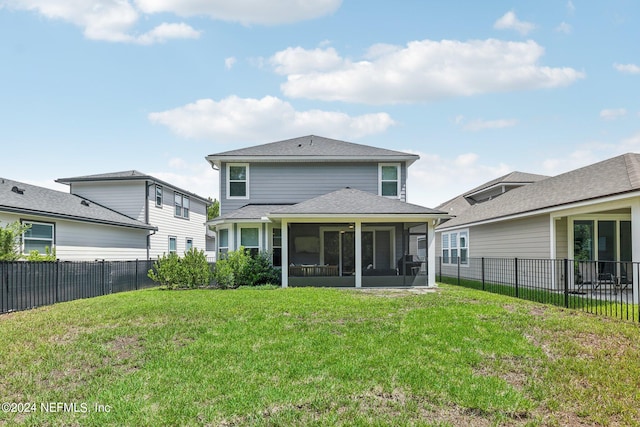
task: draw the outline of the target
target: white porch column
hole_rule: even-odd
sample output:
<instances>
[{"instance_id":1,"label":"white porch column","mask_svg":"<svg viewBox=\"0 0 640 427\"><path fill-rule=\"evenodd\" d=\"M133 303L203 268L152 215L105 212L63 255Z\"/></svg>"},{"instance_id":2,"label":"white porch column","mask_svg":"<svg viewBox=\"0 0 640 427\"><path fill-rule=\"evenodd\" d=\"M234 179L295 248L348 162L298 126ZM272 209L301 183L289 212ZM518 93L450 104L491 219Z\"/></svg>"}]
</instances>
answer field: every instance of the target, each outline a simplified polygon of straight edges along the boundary
<instances>
[{"instance_id":1,"label":"white porch column","mask_svg":"<svg viewBox=\"0 0 640 427\"><path fill-rule=\"evenodd\" d=\"M638 276L639 274L638 266L640 262L640 197L633 200L631 207L631 223L632 245L633 276L633 304L640 304L640 281Z\"/></svg>"},{"instance_id":2,"label":"white porch column","mask_svg":"<svg viewBox=\"0 0 640 427\"><path fill-rule=\"evenodd\" d=\"M355 224L355 281L355 288L362 288L362 224L360 221L356 221Z\"/></svg>"},{"instance_id":3,"label":"white porch column","mask_svg":"<svg viewBox=\"0 0 640 427\"><path fill-rule=\"evenodd\" d=\"M436 282L435 277L436 277L435 248L436 248L435 241L435 224L437 220L431 220L426 223L427 235L427 261L428 265L427 267L428 271L427 286L436 286Z\"/></svg>"},{"instance_id":4,"label":"white porch column","mask_svg":"<svg viewBox=\"0 0 640 427\"><path fill-rule=\"evenodd\" d=\"M281 275L282 288L288 288L288 270L289 264L288 255L289 251L288 244L289 239L288 236L288 224L286 219L282 219L281 224Z\"/></svg>"}]
</instances>

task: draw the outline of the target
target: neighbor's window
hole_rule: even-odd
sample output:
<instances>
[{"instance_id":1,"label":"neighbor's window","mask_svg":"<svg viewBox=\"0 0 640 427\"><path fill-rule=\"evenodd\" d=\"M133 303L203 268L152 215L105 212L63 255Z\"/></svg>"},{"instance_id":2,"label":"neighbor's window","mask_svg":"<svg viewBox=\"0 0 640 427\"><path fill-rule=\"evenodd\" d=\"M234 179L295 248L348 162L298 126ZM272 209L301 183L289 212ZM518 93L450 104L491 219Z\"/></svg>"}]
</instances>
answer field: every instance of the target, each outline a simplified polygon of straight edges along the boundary
<instances>
[{"instance_id":1,"label":"neighbor's window","mask_svg":"<svg viewBox=\"0 0 640 427\"><path fill-rule=\"evenodd\" d=\"M185 252L186 251L188 251L192 249L193 247L193 239L191 238L186 238Z\"/></svg>"},{"instance_id":2,"label":"neighbor's window","mask_svg":"<svg viewBox=\"0 0 640 427\"><path fill-rule=\"evenodd\" d=\"M177 238L173 236L169 236L169 253L177 253Z\"/></svg>"},{"instance_id":3,"label":"neighbor's window","mask_svg":"<svg viewBox=\"0 0 640 427\"><path fill-rule=\"evenodd\" d=\"M248 170L249 168L247 164L227 164L227 198L248 198Z\"/></svg>"},{"instance_id":4,"label":"neighbor's window","mask_svg":"<svg viewBox=\"0 0 640 427\"><path fill-rule=\"evenodd\" d=\"M255 227L245 227L240 229L240 244L253 255L257 255L259 251L259 228Z\"/></svg>"},{"instance_id":5,"label":"neighbor's window","mask_svg":"<svg viewBox=\"0 0 640 427\"><path fill-rule=\"evenodd\" d=\"M225 259L227 254L229 250L229 229L219 229L218 232L218 250L220 259Z\"/></svg>"},{"instance_id":6,"label":"neighbor's window","mask_svg":"<svg viewBox=\"0 0 640 427\"><path fill-rule=\"evenodd\" d=\"M55 225L51 223L23 222L26 225L30 225L31 227L23 233L23 253L27 254L36 249L39 253L44 254L47 252L48 247L50 251L54 246L54 229Z\"/></svg>"},{"instance_id":7,"label":"neighbor's window","mask_svg":"<svg viewBox=\"0 0 640 427\"><path fill-rule=\"evenodd\" d=\"M189 219L190 202L189 197L177 192L174 193L175 205L175 216L184 218Z\"/></svg>"},{"instance_id":8,"label":"neighbor's window","mask_svg":"<svg viewBox=\"0 0 640 427\"><path fill-rule=\"evenodd\" d=\"M442 246L442 264L457 264L459 259L460 265L468 265L468 238L469 234L468 230L467 230L457 232L443 233L441 238Z\"/></svg>"},{"instance_id":9,"label":"neighbor's window","mask_svg":"<svg viewBox=\"0 0 640 427\"><path fill-rule=\"evenodd\" d=\"M381 164L379 167L379 175L380 179L379 186L379 193L381 196L398 198L400 194L400 168L399 164Z\"/></svg>"},{"instance_id":10,"label":"neighbor's window","mask_svg":"<svg viewBox=\"0 0 640 427\"><path fill-rule=\"evenodd\" d=\"M163 187L156 184L155 189L155 201L156 207L162 207L163 203Z\"/></svg>"}]
</instances>

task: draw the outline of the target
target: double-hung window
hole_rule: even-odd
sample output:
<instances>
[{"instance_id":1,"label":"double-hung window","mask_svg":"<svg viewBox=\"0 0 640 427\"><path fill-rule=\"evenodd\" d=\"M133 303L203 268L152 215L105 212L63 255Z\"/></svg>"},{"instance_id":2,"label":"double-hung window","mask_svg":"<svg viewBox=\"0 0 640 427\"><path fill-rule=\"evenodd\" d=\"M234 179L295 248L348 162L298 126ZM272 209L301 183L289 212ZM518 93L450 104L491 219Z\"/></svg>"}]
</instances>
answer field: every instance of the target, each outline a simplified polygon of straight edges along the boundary
<instances>
[{"instance_id":1,"label":"double-hung window","mask_svg":"<svg viewBox=\"0 0 640 427\"><path fill-rule=\"evenodd\" d=\"M159 185L155 185L155 203L156 207L162 207L163 203L163 187Z\"/></svg>"},{"instance_id":2,"label":"double-hung window","mask_svg":"<svg viewBox=\"0 0 640 427\"><path fill-rule=\"evenodd\" d=\"M458 264L459 261L461 265L468 265L469 235L468 229L467 230L459 231L447 233L442 233L441 241L442 247L442 264Z\"/></svg>"},{"instance_id":3,"label":"double-hung window","mask_svg":"<svg viewBox=\"0 0 640 427\"><path fill-rule=\"evenodd\" d=\"M273 265L279 267L282 265L282 237L280 228L274 228L273 231L272 248L273 252L272 254L273 260Z\"/></svg>"},{"instance_id":4,"label":"double-hung window","mask_svg":"<svg viewBox=\"0 0 640 427\"><path fill-rule=\"evenodd\" d=\"M235 198L244 199L249 198L249 164L227 164L227 198Z\"/></svg>"},{"instance_id":5,"label":"double-hung window","mask_svg":"<svg viewBox=\"0 0 640 427\"><path fill-rule=\"evenodd\" d=\"M186 238L185 247L185 252L190 251L193 247L193 239L191 238Z\"/></svg>"},{"instance_id":6,"label":"double-hung window","mask_svg":"<svg viewBox=\"0 0 640 427\"><path fill-rule=\"evenodd\" d=\"M396 198L400 197L400 164L379 164L379 194L385 197Z\"/></svg>"},{"instance_id":7,"label":"double-hung window","mask_svg":"<svg viewBox=\"0 0 640 427\"><path fill-rule=\"evenodd\" d=\"M241 227L240 230L240 245L242 246L252 254L250 255L256 255L259 253L260 245L260 229L257 227Z\"/></svg>"},{"instance_id":8,"label":"double-hung window","mask_svg":"<svg viewBox=\"0 0 640 427\"><path fill-rule=\"evenodd\" d=\"M23 253L28 255L31 251L35 250L42 254L47 253L47 250L51 251L54 246L54 231L55 225L51 223L23 222L23 224L31 226L23 234Z\"/></svg>"},{"instance_id":9,"label":"double-hung window","mask_svg":"<svg viewBox=\"0 0 640 427\"><path fill-rule=\"evenodd\" d=\"M225 259L229 250L229 229L218 229L218 253L220 259Z\"/></svg>"},{"instance_id":10,"label":"double-hung window","mask_svg":"<svg viewBox=\"0 0 640 427\"><path fill-rule=\"evenodd\" d=\"M174 236L169 236L168 241L168 247L169 253L177 254L177 238Z\"/></svg>"},{"instance_id":11,"label":"double-hung window","mask_svg":"<svg viewBox=\"0 0 640 427\"><path fill-rule=\"evenodd\" d=\"M175 216L187 219L189 218L190 205L190 201L189 197L177 192L174 193L175 205Z\"/></svg>"}]
</instances>

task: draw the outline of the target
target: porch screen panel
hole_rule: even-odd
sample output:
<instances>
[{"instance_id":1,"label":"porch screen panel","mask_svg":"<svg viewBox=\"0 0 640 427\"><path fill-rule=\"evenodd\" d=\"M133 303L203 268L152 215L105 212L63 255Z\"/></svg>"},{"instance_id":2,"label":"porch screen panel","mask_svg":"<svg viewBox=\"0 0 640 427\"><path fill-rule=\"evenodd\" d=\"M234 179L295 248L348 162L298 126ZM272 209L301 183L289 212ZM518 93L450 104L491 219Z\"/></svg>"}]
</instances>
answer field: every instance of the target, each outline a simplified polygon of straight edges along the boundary
<instances>
[{"instance_id":1,"label":"porch screen panel","mask_svg":"<svg viewBox=\"0 0 640 427\"><path fill-rule=\"evenodd\" d=\"M337 231L324 231L324 263L328 265L333 265L337 266L340 262L340 233Z\"/></svg>"},{"instance_id":2,"label":"porch screen panel","mask_svg":"<svg viewBox=\"0 0 640 427\"><path fill-rule=\"evenodd\" d=\"M620 261L627 262L632 261L632 249L631 226L631 221L620 221Z\"/></svg>"},{"instance_id":3,"label":"porch screen panel","mask_svg":"<svg viewBox=\"0 0 640 427\"><path fill-rule=\"evenodd\" d=\"M375 256L375 264L377 269L391 269L391 233L388 231L384 231L378 230L375 234L376 251Z\"/></svg>"},{"instance_id":4,"label":"porch screen panel","mask_svg":"<svg viewBox=\"0 0 640 427\"><path fill-rule=\"evenodd\" d=\"M616 221L598 221L598 261L614 261L615 259L616 235L615 237Z\"/></svg>"}]
</instances>

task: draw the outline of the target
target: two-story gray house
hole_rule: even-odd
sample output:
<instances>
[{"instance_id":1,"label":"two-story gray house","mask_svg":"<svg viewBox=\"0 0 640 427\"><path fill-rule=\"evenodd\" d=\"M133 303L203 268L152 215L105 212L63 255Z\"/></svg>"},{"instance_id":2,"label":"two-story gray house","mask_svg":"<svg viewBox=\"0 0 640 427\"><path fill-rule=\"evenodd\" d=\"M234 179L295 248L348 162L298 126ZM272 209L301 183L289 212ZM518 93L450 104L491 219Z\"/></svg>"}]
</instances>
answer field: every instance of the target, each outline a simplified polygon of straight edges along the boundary
<instances>
[{"instance_id":1,"label":"two-story gray house","mask_svg":"<svg viewBox=\"0 0 640 427\"><path fill-rule=\"evenodd\" d=\"M220 216L209 223L216 230L219 257L242 246L252 252L267 251L272 252L274 265L282 266L282 286L346 286L435 285L435 263L434 228L438 221L451 216L443 212L407 203L407 168L418 159L417 155L310 135L302 137L209 155L205 158L220 172ZM419 248L409 242L417 242L420 236L424 247Z\"/></svg>"}]
</instances>

